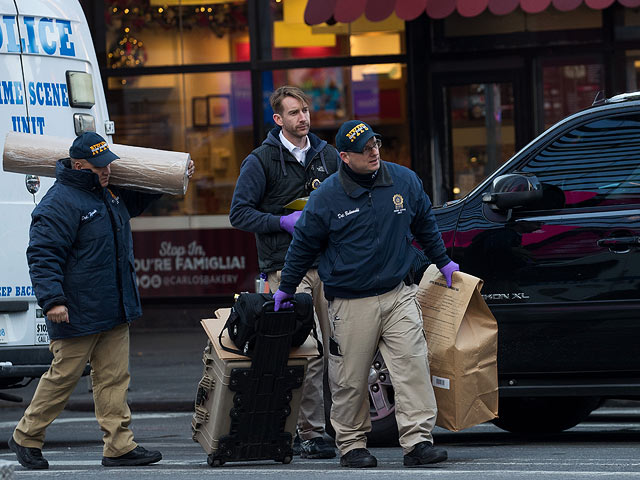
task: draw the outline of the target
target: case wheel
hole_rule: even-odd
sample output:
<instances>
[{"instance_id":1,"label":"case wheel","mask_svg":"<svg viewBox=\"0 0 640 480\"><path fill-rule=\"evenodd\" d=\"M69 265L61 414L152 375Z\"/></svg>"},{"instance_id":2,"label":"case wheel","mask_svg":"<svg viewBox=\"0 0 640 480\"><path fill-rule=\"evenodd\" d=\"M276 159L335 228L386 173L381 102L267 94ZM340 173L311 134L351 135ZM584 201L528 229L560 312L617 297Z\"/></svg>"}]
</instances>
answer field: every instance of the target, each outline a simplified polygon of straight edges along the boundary
<instances>
[{"instance_id":1,"label":"case wheel","mask_svg":"<svg viewBox=\"0 0 640 480\"><path fill-rule=\"evenodd\" d=\"M216 458L212 455L207 456L207 463L212 467L221 467L225 463L222 459L218 458Z\"/></svg>"}]
</instances>

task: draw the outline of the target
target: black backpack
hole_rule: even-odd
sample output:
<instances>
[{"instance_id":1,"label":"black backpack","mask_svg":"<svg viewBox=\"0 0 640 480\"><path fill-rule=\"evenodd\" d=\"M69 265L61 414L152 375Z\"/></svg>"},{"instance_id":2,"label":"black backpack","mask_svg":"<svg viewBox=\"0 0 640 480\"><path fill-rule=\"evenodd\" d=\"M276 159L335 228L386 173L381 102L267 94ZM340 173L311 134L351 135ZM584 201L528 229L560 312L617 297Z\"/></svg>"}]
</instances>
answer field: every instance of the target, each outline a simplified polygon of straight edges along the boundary
<instances>
[{"instance_id":1,"label":"black backpack","mask_svg":"<svg viewBox=\"0 0 640 480\"><path fill-rule=\"evenodd\" d=\"M230 338L236 346L237 350L222 345L222 331L219 336L220 347L227 351L241 355L251 357L255 346L255 341L259 331L259 323L264 317L264 312L273 311L274 302L272 294L262 293L242 293L238 297L222 330L227 329ZM294 305L293 309L296 315L295 327L291 339L291 347L302 346L312 330L321 355L322 354L321 345L318 339L315 323L312 296L306 293L299 293L294 295L292 301Z\"/></svg>"}]
</instances>

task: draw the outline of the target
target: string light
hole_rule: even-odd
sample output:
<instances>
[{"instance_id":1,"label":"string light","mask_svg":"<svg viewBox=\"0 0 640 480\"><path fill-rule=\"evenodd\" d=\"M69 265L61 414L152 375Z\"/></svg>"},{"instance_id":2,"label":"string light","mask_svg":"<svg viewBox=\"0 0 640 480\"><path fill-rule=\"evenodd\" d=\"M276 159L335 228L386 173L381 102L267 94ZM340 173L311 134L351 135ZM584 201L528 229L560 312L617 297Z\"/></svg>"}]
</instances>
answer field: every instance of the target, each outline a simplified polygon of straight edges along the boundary
<instances>
[{"instance_id":1,"label":"string light","mask_svg":"<svg viewBox=\"0 0 640 480\"><path fill-rule=\"evenodd\" d=\"M195 6L194 10L187 10L179 6L174 7L163 4L152 6L147 3L143 6L136 0L106 0L108 7L107 24L108 28L119 29L121 34L113 43L107 53L109 68L134 67L144 65L147 60L147 54L143 46L143 42L133 37L133 33L140 34L159 27L165 31L175 28L179 25L186 30L197 29L208 26L219 39L230 32L244 31L248 28L246 5L237 5L231 0L220 6L211 6L205 2L199 6Z\"/></svg>"}]
</instances>

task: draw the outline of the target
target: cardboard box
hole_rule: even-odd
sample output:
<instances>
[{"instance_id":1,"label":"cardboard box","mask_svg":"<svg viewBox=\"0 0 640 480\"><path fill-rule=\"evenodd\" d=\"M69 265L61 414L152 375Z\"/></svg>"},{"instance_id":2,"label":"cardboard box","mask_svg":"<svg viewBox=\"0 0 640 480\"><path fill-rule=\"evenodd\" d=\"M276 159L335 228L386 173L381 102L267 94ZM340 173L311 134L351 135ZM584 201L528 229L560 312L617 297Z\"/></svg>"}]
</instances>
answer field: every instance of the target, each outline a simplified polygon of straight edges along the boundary
<instances>
[{"instance_id":1,"label":"cardboard box","mask_svg":"<svg viewBox=\"0 0 640 480\"><path fill-rule=\"evenodd\" d=\"M215 313L216 318L205 319L201 320L201 324L206 332L214 347L218 356L224 360L248 360L248 357L229 352L221 348L219 342L219 336L231 311L231 308L217 309ZM316 343L311 334L300 347L291 348L290 358L307 358L319 355ZM222 336L223 345L234 349L238 348L233 343L228 336L228 333L225 329Z\"/></svg>"},{"instance_id":2,"label":"cardboard box","mask_svg":"<svg viewBox=\"0 0 640 480\"><path fill-rule=\"evenodd\" d=\"M251 368L251 359L222 349L219 343L219 338L231 309L221 309L215 312L218 318L203 319L201 323L209 339L202 358L204 370L196 392L195 411L192 420L192 439L200 444L208 455L209 465L220 465L227 461L236 461L237 452L226 451L220 439L228 437L233 429L232 417L238 408L236 394L229 388L235 370ZM291 441L295 435L298 414L302 393L302 385L309 358L319 354L313 339L308 339L303 345L292 350L286 367L290 379L300 386L288 392L275 390L274 394L286 399L284 404L275 410L256 412L257 428L263 427L262 431L256 432L255 438L270 438L264 432L265 427L270 432L279 431ZM262 458L266 455L275 460L285 463L291 461L290 442L285 450L281 444L272 442L271 444L259 443L247 446L247 455L244 459L249 460ZM235 347L224 330L222 341L225 346ZM270 394L267 401L261 403L265 409L274 397Z\"/></svg>"}]
</instances>

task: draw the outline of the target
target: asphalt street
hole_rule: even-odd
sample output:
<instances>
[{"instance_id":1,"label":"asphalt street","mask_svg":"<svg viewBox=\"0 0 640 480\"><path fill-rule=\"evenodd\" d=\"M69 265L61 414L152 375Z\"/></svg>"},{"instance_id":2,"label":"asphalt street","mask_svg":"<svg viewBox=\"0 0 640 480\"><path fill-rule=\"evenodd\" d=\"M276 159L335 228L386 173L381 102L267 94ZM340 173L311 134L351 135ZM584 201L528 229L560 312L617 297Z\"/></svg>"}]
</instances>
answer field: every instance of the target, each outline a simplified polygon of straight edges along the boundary
<instances>
[{"instance_id":1,"label":"asphalt street","mask_svg":"<svg viewBox=\"0 0 640 480\"><path fill-rule=\"evenodd\" d=\"M333 478L366 479L393 479L434 478L451 480L464 479L534 479L538 480L611 478L615 479L640 478L640 403L611 403L595 412L588 421L560 434L529 438L507 433L488 423L455 434L436 427L435 442L449 451L449 461L427 469L408 469L403 466L401 448L373 448L371 452L379 458L379 468L364 470L347 470L340 467L338 460L307 460L296 457L289 466L273 462L231 463L219 468L209 468L203 448L191 439L191 422L195 393L203 368L201 357L208 338L202 329L195 328L181 331L146 329L132 330L130 367L132 376L129 398L133 414L132 428L138 442L147 448L162 450L164 458L159 464L147 467L108 469L101 466L102 447L101 434L92 412L92 399L86 379L80 382L65 411L48 429L44 453L52 467L46 471L27 471L18 465L6 442L32 395L36 384L11 392L24 398L20 404L0 401L0 461L12 462L15 478L36 478L155 479L159 478L186 479L202 477L244 479L259 477L309 480Z\"/></svg>"},{"instance_id":2,"label":"asphalt street","mask_svg":"<svg viewBox=\"0 0 640 480\"><path fill-rule=\"evenodd\" d=\"M150 480L168 478L175 480L202 478L245 480L262 478L297 480L345 479L354 480L377 479L401 480L419 478L431 478L439 480L491 480L496 479L537 480L640 479L640 409L617 419L612 411L561 434L527 438L507 433L490 424L481 425L462 432L453 433L435 428L435 442L449 451L449 461L424 469L410 469L403 466L401 448L372 448L371 452L379 459L376 469L352 470L341 468L337 460L308 460L295 457L291 464L285 465L269 461L262 462L230 463L218 468L208 467L204 450L191 440L190 426L191 414L187 412L134 412L132 426L137 441L146 448L159 449L163 454L163 460L154 466L110 469L100 466L102 452L101 435L93 416L87 412L65 411L49 428L43 453L52 466L46 471L27 471L17 464L5 441L0 440L0 460L12 462L15 479L131 479ZM10 435L21 409L6 408L0 410L0 436L4 439Z\"/></svg>"}]
</instances>

